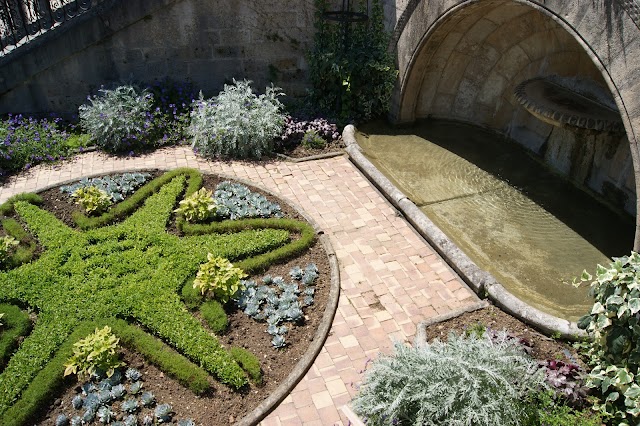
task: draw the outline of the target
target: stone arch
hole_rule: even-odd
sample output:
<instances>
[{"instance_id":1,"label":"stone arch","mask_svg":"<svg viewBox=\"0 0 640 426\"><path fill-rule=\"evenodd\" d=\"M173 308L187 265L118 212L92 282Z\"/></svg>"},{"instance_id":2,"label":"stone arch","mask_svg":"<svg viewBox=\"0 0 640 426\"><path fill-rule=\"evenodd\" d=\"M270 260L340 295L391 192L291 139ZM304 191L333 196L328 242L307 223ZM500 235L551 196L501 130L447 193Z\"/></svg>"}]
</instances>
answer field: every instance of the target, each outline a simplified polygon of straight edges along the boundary
<instances>
[{"instance_id":1,"label":"stone arch","mask_svg":"<svg viewBox=\"0 0 640 426\"><path fill-rule=\"evenodd\" d=\"M514 86L526 79L546 74L565 76L579 75L595 81L611 93L620 112L628 140L629 176L623 184L629 186L634 195L633 210L639 212L637 196L640 180L640 155L637 138L640 128L640 73L637 66L640 52L640 33L633 12L624 1L563 2L559 0L536 1L527 0L421 0L407 21L396 45L399 69L399 80L392 104L391 119L397 123L409 123L419 118L434 117L469 122L493 129L517 140L535 152L542 146L550 126L527 114L518 104L513 95ZM640 248L640 222L636 213L635 251Z\"/></svg>"}]
</instances>

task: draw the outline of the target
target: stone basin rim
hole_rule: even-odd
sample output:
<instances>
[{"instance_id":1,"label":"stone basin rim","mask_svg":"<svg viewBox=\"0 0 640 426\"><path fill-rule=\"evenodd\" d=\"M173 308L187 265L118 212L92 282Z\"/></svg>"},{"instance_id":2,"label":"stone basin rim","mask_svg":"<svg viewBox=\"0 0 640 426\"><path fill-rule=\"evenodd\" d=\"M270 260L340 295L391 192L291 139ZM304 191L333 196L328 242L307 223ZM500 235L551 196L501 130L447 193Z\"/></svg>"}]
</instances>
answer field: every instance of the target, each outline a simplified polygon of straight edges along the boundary
<instances>
[{"instance_id":1,"label":"stone basin rim","mask_svg":"<svg viewBox=\"0 0 640 426\"><path fill-rule=\"evenodd\" d=\"M443 258L469 287L481 298L488 298L498 307L522 321L534 327L549 336L556 335L564 339L573 340L583 339L587 336L586 332L578 328L577 323L544 312L526 303L512 294L489 273L478 266L452 241L411 201L392 183L362 154L362 150L355 138L356 128L352 125L347 125L343 131L343 137L350 159L363 173L402 214L406 219L416 230Z\"/></svg>"},{"instance_id":2,"label":"stone basin rim","mask_svg":"<svg viewBox=\"0 0 640 426\"><path fill-rule=\"evenodd\" d=\"M581 93L565 85L561 84L559 80L553 79L549 77L536 77L524 81L518 84L514 90L514 97L528 112L545 122L558 127L564 127L576 130L585 130L597 132L620 133L625 133L624 125L618 111L592 97ZM570 92L574 96L575 100L584 101L596 106L602 110L608 112L618 114L619 119L607 119L599 115L580 112L576 111L572 112L562 111L552 108L553 101L541 102L531 97L527 91L532 85L541 85L554 86L566 92Z\"/></svg>"}]
</instances>

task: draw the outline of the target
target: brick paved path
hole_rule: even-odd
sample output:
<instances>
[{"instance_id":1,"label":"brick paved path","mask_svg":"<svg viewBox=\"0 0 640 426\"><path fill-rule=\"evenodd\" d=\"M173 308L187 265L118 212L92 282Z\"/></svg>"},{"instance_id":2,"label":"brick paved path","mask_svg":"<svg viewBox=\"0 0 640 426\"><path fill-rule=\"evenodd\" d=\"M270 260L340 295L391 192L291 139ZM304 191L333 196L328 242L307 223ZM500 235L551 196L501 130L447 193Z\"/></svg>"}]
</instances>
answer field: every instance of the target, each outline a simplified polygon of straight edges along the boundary
<instances>
[{"instance_id":1,"label":"brick paved path","mask_svg":"<svg viewBox=\"0 0 640 426\"><path fill-rule=\"evenodd\" d=\"M34 190L85 175L129 169L191 167L207 172L221 173L249 180L269 189L303 208L329 236L336 252L341 274L341 294L338 308L329 337L311 369L288 397L261 424L265 426L282 425L347 425L348 421L339 408L350 401L367 360L381 352L389 352L393 341L411 341L419 321L465 306L477 300L475 295L430 247L359 172L346 156L300 163L276 162L260 165L237 162L211 162L198 159L187 147L161 149L149 155L133 158L117 158L98 153L86 153L57 167L39 166L11 180L0 189L0 203L16 193Z\"/></svg>"}]
</instances>

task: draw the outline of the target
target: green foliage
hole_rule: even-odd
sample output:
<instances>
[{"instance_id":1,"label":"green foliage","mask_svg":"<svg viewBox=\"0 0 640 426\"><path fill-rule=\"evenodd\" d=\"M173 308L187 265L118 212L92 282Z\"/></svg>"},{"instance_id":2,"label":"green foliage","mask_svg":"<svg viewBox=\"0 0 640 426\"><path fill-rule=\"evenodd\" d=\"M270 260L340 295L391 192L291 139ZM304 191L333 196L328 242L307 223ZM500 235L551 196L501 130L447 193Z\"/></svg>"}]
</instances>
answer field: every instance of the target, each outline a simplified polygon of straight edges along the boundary
<instances>
[{"instance_id":1,"label":"green foliage","mask_svg":"<svg viewBox=\"0 0 640 426\"><path fill-rule=\"evenodd\" d=\"M8 260L15 248L20 243L14 237L7 235L0 239L0 266L5 266Z\"/></svg>"},{"instance_id":2,"label":"green foliage","mask_svg":"<svg viewBox=\"0 0 640 426\"><path fill-rule=\"evenodd\" d=\"M226 331L228 324L228 317L222 305L216 300L211 300L202 304L200 308L200 312L203 318L215 334L219 335Z\"/></svg>"},{"instance_id":3,"label":"green foliage","mask_svg":"<svg viewBox=\"0 0 640 426\"><path fill-rule=\"evenodd\" d=\"M437 341L411 348L397 342L393 356L380 356L367 373L363 384L353 402L353 409L366 419L369 425L397 424L418 425L524 425L530 409L524 401L530 393L538 391L544 387L544 379L535 362L523 352L519 345L503 333L499 338L466 338L450 334L447 344Z\"/></svg>"},{"instance_id":4,"label":"green foliage","mask_svg":"<svg viewBox=\"0 0 640 426\"><path fill-rule=\"evenodd\" d=\"M216 204L212 198L213 193L205 188L200 189L179 202L179 208L173 211L184 217L187 222L203 222L210 218L215 214L216 208Z\"/></svg>"},{"instance_id":5,"label":"green foliage","mask_svg":"<svg viewBox=\"0 0 640 426\"><path fill-rule=\"evenodd\" d=\"M127 324L124 320L111 321L114 331L121 340L121 344L139 353L150 363L157 366L164 372L175 379L198 396L210 390L211 386L207 372L184 357L158 339L144 332L140 328Z\"/></svg>"},{"instance_id":6,"label":"green foliage","mask_svg":"<svg viewBox=\"0 0 640 426\"><path fill-rule=\"evenodd\" d=\"M601 426L603 422L603 418L589 409L575 409L554 399L554 392L542 392L533 396L531 403L535 408L536 413L531 420L530 425L535 426L541 425L548 426Z\"/></svg>"},{"instance_id":7,"label":"green foliage","mask_svg":"<svg viewBox=\"0 0 640 426\"><path fill-rule=\"evenodd\" d=\"M221 257L217 257L211 253L207 254L207 262L201 265L197 273L193 284L194 288L198 288L203 295L211 291L214 298L221 301L223 303L227 303L238 291L242 289L241 279L247 276L241 269L233 266L233 264L226 259Z\"/></svg>"},{"instance_id":8,"label":"green foliage","mask_svg":"<svg viewBox=\"0 0 640 426\"><path fill-rule=\"evenodd\" d=\"M638 279L640 272L640 254L632 252L630 256L615 258L608 268L598 265L595 279L591 283L590 294L595 300L591 312L578 320L578 326L586 330L593 339L588 346L587 352L592 368L587 379L587 386L595 389L601 394L602 400L594 405L595 410L621 424L636 423L640 412L640 283ZM592 277L585 270L580 281L591 281Z\"/></svg>"},{"instance_id":9,"label":"green foliage","mask_svg":"<svg viewBox=\"0 0 640 426\"><path fill-rule=\"evenodd\" d=\"M182 287L181 292L181 298L188 309L193 310L198 309L203 302L204 298L203 294L198 289L193 286L193 279L189 279Z\"/></svg>"},{"instance_id":10,"label":"green foliage","mask_svg":"<svg viewBox=\"0 0 640 426\"><path fill-rule=\"evenodd\" d=\"M10 215L14 213L14 206L15 202L21 201L36 205L40 205L43 203L43 199L38 194L32 193L23 193L12 196L0 206L0 214L6 216Z\"/></svg>"},{"instance_id":11,"label":"green foliage","mask_svg":"<svg viewBox=\"0 0 640 426\"><path fill-rule=\"evenodd\" d=\"M216 98L204 100L201 93L200 99L194 102L191 114L191 123L187 132L192 139L192 147L200 154L206 157L259 158L272 151L274 139L282 133L285 117L282 111L282 105L278 98L282 93L279 88L267 87L264 94L256 96L253 92L249 81L234 81L234 85L225 85L223 90Z\"/></svg>"},{"instance_id":12,"label":"green foliage","mask_svg":"<svg viewBox=\"0 0 640 426\"><path fill-rule=\"evenodd\" d=\"M105 210L111 205L112 201L111 197L107 193L107 192L95 186L89 186L76 189L72 194L72 197L76 200L76 204L81 205L88 214L98 214Z\"/></svg>"},{"instance_id":13,"label":"green foliage","mask_svg":"<svg viewBox=\"0 0 640 426\"><path fill-rule=\"evenodd\" d=\"M306 148L315 149L321 149L325 147L326 143L325 139L321 136L314 130L308 130L304 135L301 142L301 145Z\"/></svg>"},{"instance_id":14,"label":"green foliage","mask_svg":"<svg viewBox=\"0 0 640 426\"><path fill-rule=\"evenodd\" d=\"M145 90L141 91L132 86L124 85L111 90L101 89L101 96L88 97L90 104L80 105L79 110L80 125L91 137L92 141L99 147L107 151L116 152L127 151L150 143L148 139L151 131L152 123L150 117L153 101L153 96Z\"/></svg>"},{"instance_id":15,"label":"green foliage","mask_svg":"<svg viewBox=\"0 0 640 426\"><path fill-rule=\"evenodd\" d=\"M19 338L26 336L30 331L32 325L28 314L24 312L16 306L5 304L0 304L0 321L4 324L0 324L0 371L2 371L9 357L18 344Z\"/></svg>"},{"instance_id":16,"label":"green foliage","mask_svg":"<svg viewBox=\"0 0 640 426\"><path fill-rule=\"evenodd\" d=\"M73 355L65 365L65 375L76 374L80 376L88 376L94 373L103 372L109 377L113 374L114 370L118 367L125 364L118 359L118 344L119 340L111 331L110 327L106 326L100 330L96 328L95 332L80 340L74 344Z\"/></svg>"},{"instance_id":17,"label":"green foliage","mask_svg":"<svg viewBox=\"0 0 640 426\"><path fill-rule=\"evenodd\" d=\"M300 234L299 238L293 241L288 244L265 253L238 262L237 266L244 271L248 273L259 273L266 269L269 265L283 261L297 256L301 254L315 243L315 231L312 226L306 223L289 219L249 219L241 221L231 221L215 222L208 224L185 224L183 231L186 235L199 235L213 232L220 233L238 232L241 229L285 229L293 233Z\"/></svg>"},{"instance_id":18,"label":"green foliage","mask_svg":"<svg viewBox=\"0 0 640 426\"><path fill-rule=\"evenodd\" d=\"M16 197L10 207L45 249L37 260L0 274L0 299L38 307L38 322L34 330L22 343L0 375L0 425L24 424L63 382L64 364L72 354L72 343L90 333L95 327L107 325L126 343L112 316L135 321L201 366L221 382L237 389L247 383L247 375L214 337L185 308L179 297L178 291L196 272L208 252L255 267L265 267L267 263L280 261L310 245L314 239L314 230L307 224L291 220L273 219L225 221L211 226L191 225L199 231L180 237L166 232L167 223L188 178L187 193L196 191L202 182L200 174L187 168L168 173L142 187L127 200L113 207L108 214L89 219L91 226L99 228L82 232L69 228L49 213ZM162 369L184 377L183 367L168 362ZM100 227L100 221L111 222L122 218L122 223ZM196 381L203 390L208 388L206 373L203 380ZM88 320L96 321L90 329L82 326ZM290 233L303 234L290 243ZM184 379L180 382L190 385L194 379ZM130 339L135 343L143 340L138 336ZM153 356L166 357L163 350Z\"/></svg>"},{"instance_id":19,"label":"green foliage","mask_svg":"<svg viewBox=\"0 0 640 426\"><path fill-rule=\"evenodd\" d=\"M88 148L91 144L91 135L84 133L78 134L70 134L66 142L66 146L72 149L76 150L80 150L83 148Z\"/></svg>"},{"instance_id":20,"label":"green foliage","mask_svg":"<svg viewBox=\"0 0 640 426\"><path fill-rule=\"evenodd\" d=\"M238 219L253 218L260 217L264 218L275 217L282 217L282 213L280 205L270 201L263 195L252 191L244 185L227 181L217 184L213 197L217 205L215 214L217 218L223 219L228 218L233 220Z\"/></svg>"},{"instance_id":21,"label":"green foliage","mask_svg":"<svg viewBox=\"0 0 640 426\"><path fill-rule=\"evenodd\" d=\"M12 218L7 218L0 221L2 227L8 236L9 235L19 241L19 245L15 247L13 254L8 258L5 264L8 268L15 267L32 260L37 247L36 243L22 227L19 222Z\"/></svg>"},{"instance_id":22,"label":"green foliage","mask_svg":"<svg viewBox=\"0 0 640 426\"><path fill-rule=\"evenodd\" d=\"M230 350L231 355L234 359L247 373L253 382L257 384L262 384L262 373L259 361L257 357L254 354L243 348L237 347L232 347Z\"/></svg>"},{"instance_id":23,"label":"green foliage","mask_svg":"<svg viewBox=\"0 0 640 426\"><path fill-rule=\"evenodd\" d=\"M372 0L368 23L358 23L347 26L330 22L323 18L323 13L330 9L329 1L325 0L315 0L317 13L315 25L316 29L313 48L308 57L312 90L310 94L312 102L319 107L321 111L345 122L349 120L367 120L383 114L388 110L391 95L397 75L393 57L387 52L389 36L384 30L382 0ZM360 12L366 12L367 2L360 2ZM344 31L348 27L348 36Z\"/></svg>"}]
</instances>

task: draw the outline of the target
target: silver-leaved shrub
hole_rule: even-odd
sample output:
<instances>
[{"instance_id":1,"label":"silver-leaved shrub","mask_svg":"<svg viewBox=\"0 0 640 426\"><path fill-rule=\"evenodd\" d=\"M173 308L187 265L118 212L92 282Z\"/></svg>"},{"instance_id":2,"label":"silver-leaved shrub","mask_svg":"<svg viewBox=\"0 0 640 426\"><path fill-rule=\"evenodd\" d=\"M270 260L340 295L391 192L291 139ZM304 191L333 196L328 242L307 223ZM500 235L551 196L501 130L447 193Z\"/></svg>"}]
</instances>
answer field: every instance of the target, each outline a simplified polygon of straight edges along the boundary
<instances>
[{"instance_id":1,"label":"silver-leaved shrub","mask_svg":"<svg viewBox=\"0 0 640 426\"><path fill-rule=\"evenodd\" d=\"M79 110L80 126L91 136L91 140L99 147L110 152L122 152L150 144L148 137L152 131L153 123L151 111L153 102L153 95L145 90L141 91L132 86L125 85L112 89L100 89L101 94L93 97L88 97L90 104L80 105Z\"/></svg>"},{"instance_id":2,"label":"silver-leaved shrub","mask_svg":"<svg viewBox=\"0 0 640 426\"><path fill-rule=\"evenodd\" d=\"M234 81L234 85L225 85L223 91L218 96L211 99L204 99L201 92L200 97L192 106L191 122L186 134L191 138L194 150L205 157L259 158L272 151L275 137L281 135L286 117L282 111L283 106L278 97L282 95L281 89L273 86L267 87L265 93L258 96L252 92L251 81Z\"/></svg>"},{"instance_id":3,"label":"silver-leaved shrub","mask_svg":"<svg viewBox=\"0 0 640 426\"><path fill-rule=\"evenodd\" d=\"M514 426L526 423L529 411L525 402L530 395L545 388L543 373L514 339L509 338L506 333L501 333L497 338L450 335L446 344L437 340L410 348L398 342L395 346L395 354L389 356L381 355L367 372L362 386L352 402L354 411L366 419L367 425L469 425Z\"/></svg>"}]
</instances>

